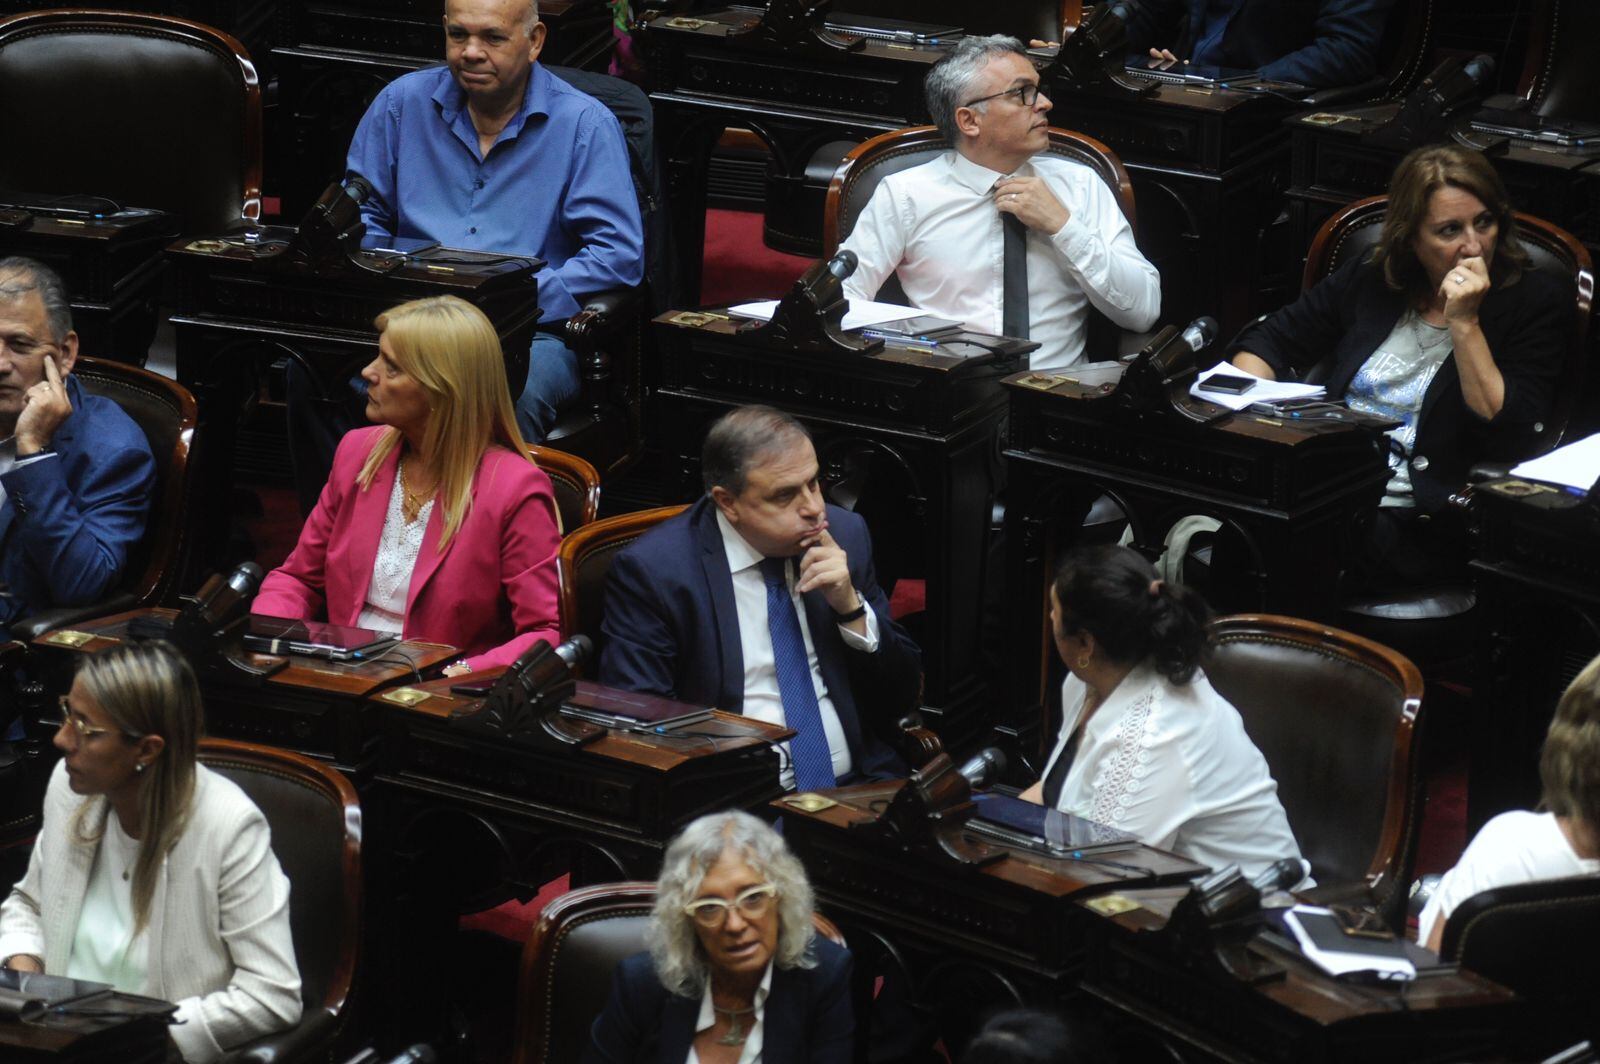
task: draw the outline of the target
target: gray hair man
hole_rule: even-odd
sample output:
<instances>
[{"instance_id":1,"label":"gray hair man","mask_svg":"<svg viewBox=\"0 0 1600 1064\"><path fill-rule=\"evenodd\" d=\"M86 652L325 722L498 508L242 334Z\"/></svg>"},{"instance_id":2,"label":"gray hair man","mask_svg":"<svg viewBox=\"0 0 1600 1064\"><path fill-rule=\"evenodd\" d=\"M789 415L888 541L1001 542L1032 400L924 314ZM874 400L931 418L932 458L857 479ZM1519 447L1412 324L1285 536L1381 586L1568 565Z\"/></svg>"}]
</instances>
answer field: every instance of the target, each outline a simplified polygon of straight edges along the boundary
<instances>
[{"instance_id":1,"label":"gray hair man","mask_svg":"<svg viewBox=\"0 0 1600 1064\"><path fill-rule=\"evenodd\" d=\"M1084 358L1087 315L1092 307L1122 328L1140 332L1154 326L1160 312L1160 276L1139 250L1111 189L1087 166L1049 153L1051 102L1041 89L1039 74L1018 40L1005 36L966 37L930 71L925 86L929 110L952 149L927 163L884 177L842 246L856 253L860 266L844 285L848 298L872 300L889 275L896 275L907 298L916 308L963 322L974 331L1026 337L1041 343L1029 362L1036 369L1064 368Z\"/></svg>"},{"instance_id":2,"label":"gray hair man","mask_svg":"<svg viewBox=\"0 0 1600 1064\"><path fill-rule=\"evenodd\" d=\"M100 599L119 577L129 550L143 535L149 495L156 471L145 435L112 400L86 394L72 375L78 353L78 337L72 328L70 307L60 278L48 268L27 258L0 258L0 480L0 636L19 619L51 607L85 605Z\"/></svg>"}]
</instances>

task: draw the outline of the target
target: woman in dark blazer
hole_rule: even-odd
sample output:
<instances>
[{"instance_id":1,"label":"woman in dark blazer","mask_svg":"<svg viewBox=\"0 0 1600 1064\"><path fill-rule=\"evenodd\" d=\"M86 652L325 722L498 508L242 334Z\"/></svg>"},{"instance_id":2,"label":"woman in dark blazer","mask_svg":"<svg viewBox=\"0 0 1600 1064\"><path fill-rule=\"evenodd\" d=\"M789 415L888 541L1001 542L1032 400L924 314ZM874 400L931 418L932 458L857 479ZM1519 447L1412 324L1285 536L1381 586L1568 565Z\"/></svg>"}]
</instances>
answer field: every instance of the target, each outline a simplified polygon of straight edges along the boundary
<instances>
[{"instance_id":1,"label":"woman in dark blazer","mask_svg":"<svg viewBox=\"0 0 1600 1064\"><path fill-rule=\"evenodd\" d=\"M1537 441L1540 423L1549 413L1570 326L1572 280L1534 270L1517 234L1515 218L1504 185L1483 155L1450 145L1421 148L1404 157L1391 180L1382 232L1374 253L1347 262L1295 301L1243 332L1230 352L1234 365L1265 378L1291 378L1323 363L1329 368L1325 382L1329 397L1401 422L1390 434L1392 476L1382 506L1368 526L1361 584L1425 584L1449 575L1465 563L1465 543L1458 523L1448 521L1444 505L1475 463L1523 458Z\"/></svg>"},{"instance_id":2,"label":"woman in dark blazer","mask_svg":"<svg viewBox=\"0 0 1600 1064\"><path fill-rule=\"evenodd\" d=\"M849 992L852 960L845 949L815 935L811 915L814 897L801 865L775 830L745 812L707 815L688 826L666 851L648 936L650 951L630 957L618 967L608 1005L593 1026L586 1064L849 1064L855 1027Z\"/></svg>"}]
</instances>

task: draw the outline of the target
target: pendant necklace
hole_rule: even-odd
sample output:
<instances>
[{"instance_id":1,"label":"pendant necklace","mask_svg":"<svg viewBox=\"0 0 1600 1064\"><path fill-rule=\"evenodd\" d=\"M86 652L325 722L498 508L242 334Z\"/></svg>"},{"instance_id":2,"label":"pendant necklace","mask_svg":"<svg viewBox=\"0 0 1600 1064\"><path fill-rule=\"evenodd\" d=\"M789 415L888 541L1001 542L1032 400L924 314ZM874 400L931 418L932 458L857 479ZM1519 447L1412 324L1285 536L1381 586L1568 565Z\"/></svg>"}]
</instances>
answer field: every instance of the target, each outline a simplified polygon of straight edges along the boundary
<instances>
[{"instance_id":1,"label":"pendant necklace","mask_svg":"<svg viewBox=\"0 0 1600 1064\"><path fill-rule=\"evenodd\" d=\"M717 1044L727 1046L735 1046L744 1044L749 1030L742 1025L741 1018L753 1015L756 1010L755 1005L739 1009L727 1009L713 1003L714 1012L728 1017L730 1026L727 1032L717 1040Z\"/></svg>"}]
</instances>

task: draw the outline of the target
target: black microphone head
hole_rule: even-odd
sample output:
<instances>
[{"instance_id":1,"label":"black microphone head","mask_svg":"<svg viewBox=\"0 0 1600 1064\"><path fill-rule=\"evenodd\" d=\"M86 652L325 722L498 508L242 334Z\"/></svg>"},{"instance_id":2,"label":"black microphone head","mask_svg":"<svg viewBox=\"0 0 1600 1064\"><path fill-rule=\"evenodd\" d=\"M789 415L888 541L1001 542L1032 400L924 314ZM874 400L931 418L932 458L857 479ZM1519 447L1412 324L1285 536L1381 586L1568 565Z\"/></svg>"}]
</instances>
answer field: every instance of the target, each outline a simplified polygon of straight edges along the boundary
<instances>
[{"instance_id":1,"label":"black microphone head","mask_svg":"<svg viewBox=\"0 0 1600 1064\"><path fill-rule=\"evenodd\" d=\"M1202 316L1193 320L1185 329L1183 335L1184 340L1189 343L1192 349L1197 352L1203 350L1213 342L1218 334L1219 327L1215 318L1208 316Z\"/></svg>"},{"instance_id":2,"label":"black microphone head","mask_svg":"<svg viewBox=\"0 0 1600 1064\"><path fill-rule=\"evenodd\" d=\"M858 267L858 256L852 251L845 249L838 252L829 262L827 267L828 271L841 281L850 277Z\"/></svg>"},{"instance_id":3,"label":"black microphone head","mask_svg":"<svg viewBox=\"0 0 1600 1064\"><path fill-rule=\"evenodd\" d=\"M958 772L975 788L985 787L991 784L1005 772L1008 766L1008 760L1003 751L996 747L981 749L958 768Z\"/></svg>"},{"instance_id":4,"label":"black microphone head","mask_svg":"<svg viewBox=\"0 0 1600 1064\"><path fill-rule=\"evenodd\" d=\"M227 580L227 585L237 592L242 594L250 592L259 586L264 577L263 569L256 563L252 561L245 561L238 565L230 574Z\"/></svg>"},{"instance_id":5,"label":"black microphone head","mask_svg":"<svg viewBox=\"0 0 1600 1064\"><path fill-rule=\"evenodd\" d=\"M588 661L593 652L593 643L587 636L579 634L555 647L555 652L569 668L576 668Z\"/></svg>"},{"instance_id":6,"label":"black microphone head","mask_svg":"<svg viewBox=\"0 0 1600 1064\"><path fill-rule=\"evenodd\" d=\"M363 204L373 191L372 186L360 174L351 174L344 184L345 193L358 205Z\"/></svg>"}]
</instances>

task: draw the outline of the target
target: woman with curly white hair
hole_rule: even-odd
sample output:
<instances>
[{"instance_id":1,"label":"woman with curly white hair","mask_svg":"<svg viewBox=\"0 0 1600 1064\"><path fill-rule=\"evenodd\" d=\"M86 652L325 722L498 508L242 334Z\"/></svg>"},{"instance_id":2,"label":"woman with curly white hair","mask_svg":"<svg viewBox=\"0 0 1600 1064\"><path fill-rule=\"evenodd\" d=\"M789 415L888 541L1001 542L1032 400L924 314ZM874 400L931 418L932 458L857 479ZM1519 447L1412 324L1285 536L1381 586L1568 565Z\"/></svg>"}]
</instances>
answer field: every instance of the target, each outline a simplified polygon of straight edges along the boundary
<instances>
[{"instance_id":1,"label":"woman with curly white hair","mask_svg":"<svg viewBox=\"0 0 1600 1064\"><path fill-rule=\"evenodd\" d=\"M790 1064L845 1064L851 1059L854 1023L849 993L851 962L848 951L813 933L813 895L802 866L776 831L748 813L730 812L703 817L690 824L666 850L647 938L650 950L624 960L615 974L610 1001L593 1026L584 1064Z\"/></svg>"}]
</instances>

